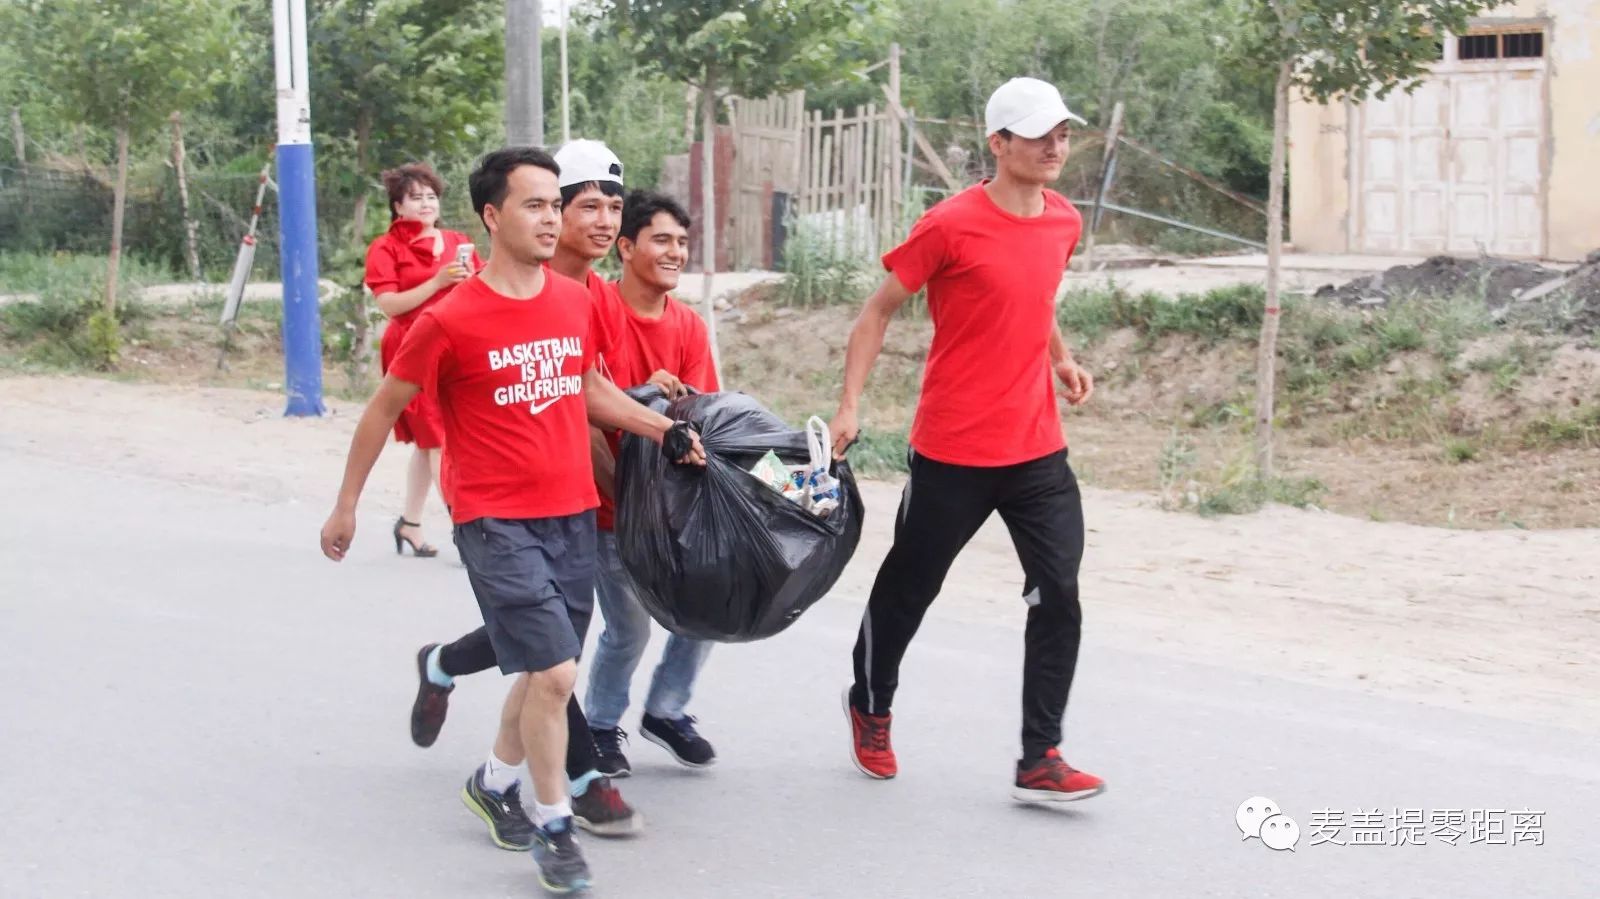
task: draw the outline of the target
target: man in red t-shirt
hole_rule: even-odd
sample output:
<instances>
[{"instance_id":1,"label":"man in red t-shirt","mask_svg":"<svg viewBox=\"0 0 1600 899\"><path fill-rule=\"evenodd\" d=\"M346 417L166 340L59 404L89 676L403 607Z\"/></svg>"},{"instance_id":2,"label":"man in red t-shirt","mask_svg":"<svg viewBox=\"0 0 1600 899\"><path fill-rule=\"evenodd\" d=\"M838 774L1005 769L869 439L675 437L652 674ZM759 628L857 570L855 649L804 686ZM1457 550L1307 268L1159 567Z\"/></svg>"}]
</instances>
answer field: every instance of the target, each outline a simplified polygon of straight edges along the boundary
<instances>
[{"instance_id":1,"label":"man in red t-shirt","mask_svg":"<svg viewBox=\"0 0 1600 899\"><path fill-rule=\"evenodd\" d=\"M606 291L606 283L591 267L608 254L615 243L622 216L623 198L622 163L603 142L580 139L566 142L553 156L560 168L561 232L548 268L586 287L594 304L594 326L591 335L600 371L624 387L633 383L616 381L611 371L620 364L616 336L622 327L621 301ZM576 697L569 701L566 770L576 824L598 836L624 836L642 830L643 819L623 798L604 763ZM451 643L427 643L417 653L417 690L411 712L411 737L418 746L432 746L445 721L456 678L495 668L498 662L486 628L478 628ZM605 505L597 513L600 528L610 529L609 491L614 467L613 454L599 430L591 428L591 458ZM491 755L488 763L493 769L500 760Z\"/></svg>"},{"instance_id":2,"label":"man in red t-shirt","mask_svg":"<svg viewBox=\"0 0 1600 899\"><path fill-rule=\"evenodd\" d=\"M462 796L507 848L532 848L545 888L564 893L589 886L590 873L576 842L563 765L567 742L566 710L576 678L576 658L593 604L595 491L588 439L589 423L650 437L679 462L705 463L694 433L629 398L594 369L593 305L584 289L547 268L561 228L558 164L542 149L510 148L487 154L469 178L473 203L491 237L491 258L484 270L418 317L356 428L337 504L321 532L322 550L336 562L344 557L353 538L358 497L396 418L418 391L427 388L440 401L451 468L451 510L456 540L502 672L514 676L493 756L510 763L497 773L485 764L469 779ZM534 785L534 821L522 809L515 767L525 758Z\"/></svg>"},{"instance_id":3,"label":"man in red t-shirt","mask_svg":"<svg viewBox=\"0 0 1600 899\"><path fill-rule=\"evenodd\" d=\"M688 259L690 215L676 202L660 194L635 190L626 199L617 244L623 267L620 281L604 285L604 301L621 312L621 322L611 359L611 374L619 385L657 383L671 396L682 395L688 387L705 393L719 390L705 323L695 311L670 296ZM613 486L602 481L596 593L606 623L593 651L584 708L598 751L600 772L614 776L628 775L632 768L621 747L625 734L619 723L629 704L629 685L650 638L652 619L639 600L615 547ZM665 748L680 764L699 769L716 763L716 753L686 712L695 680L713 644L671 633L653 675L640 724L642 737ZM609 455L617 453L618 442L612 434ZM597 464L597 472L615 467Z\"/></svg>"},{"instance_id":4,"label":"man in red t-shirt","mask_svg":"<svg viewBox=\"0 0 1600 899\"><path fill-rule=\"evenodd\" d=\"M934 331L910 439L910 475L900 504L893 542L874 583L853 653L854 681L844 697L852 732L852 757L860 771L878 779L896 776L898 764L890 742L890 712L901 660L959 551L996 510L1006 522L1024 570L1027 616L1023 670L1022 757L1017 766L1012 796L1024 802L1081 799L1103 790L1102 779L1066 765L1057 747L1080 642L1081 615L1077 577L1085 537L1080 494L1070 467L1051 378L1059 378L1071 406L1088 401L1093 379L1069 354L1055 320L1055 294L1081 231L1081 218L1069 201L1048 187L1058 178L1068 152L1071 113L1052 84L1018 77L994 91L986 108L988 143L996 162L996 176L950 197L926 211L903 243L882 257L889 274L866 304L848 339L842 397L831 428L835 454L841 456L858 435L858 402L894 311L924 286Z\"/></svg>"}]
</instances>

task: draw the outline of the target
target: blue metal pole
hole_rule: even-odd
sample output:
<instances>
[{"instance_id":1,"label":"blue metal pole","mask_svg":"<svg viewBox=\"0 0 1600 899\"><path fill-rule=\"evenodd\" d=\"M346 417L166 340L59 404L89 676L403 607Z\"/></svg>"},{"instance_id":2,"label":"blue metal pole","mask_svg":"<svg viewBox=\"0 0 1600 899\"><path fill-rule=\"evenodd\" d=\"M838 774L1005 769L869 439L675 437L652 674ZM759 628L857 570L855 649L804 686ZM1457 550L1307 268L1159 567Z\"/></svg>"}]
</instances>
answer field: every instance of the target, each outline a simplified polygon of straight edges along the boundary
<instances>
[{"instance_id":1,"label":"blue metal pole","mask_svg":"<svg viewBox=\"0 0 1600 899\"><path fill-rule=\"evenodd\" d=\"M283 340L288 404L286 414L292 416L318 416L325 411L322 399L322 337L318 299L318 246L312 146L308 144L280 144L277 149L277 159L280 211L280 250L283 286Z\"/></svg>"},{"instance_id":2,"label":"blue metal pole","mask_svg":"<svg viewBox=\"0 0 1600 899\"><path fill-rule=\"evenodd\" d=\"M275 58L279 138L276 153L278 171L280 252L283 292L283 337L288 416L318 416L325 411L322 399L322 340L318 299L318 248L314 169L310 125L305 0L274 0Z\"/></svg>"}]
</instances>

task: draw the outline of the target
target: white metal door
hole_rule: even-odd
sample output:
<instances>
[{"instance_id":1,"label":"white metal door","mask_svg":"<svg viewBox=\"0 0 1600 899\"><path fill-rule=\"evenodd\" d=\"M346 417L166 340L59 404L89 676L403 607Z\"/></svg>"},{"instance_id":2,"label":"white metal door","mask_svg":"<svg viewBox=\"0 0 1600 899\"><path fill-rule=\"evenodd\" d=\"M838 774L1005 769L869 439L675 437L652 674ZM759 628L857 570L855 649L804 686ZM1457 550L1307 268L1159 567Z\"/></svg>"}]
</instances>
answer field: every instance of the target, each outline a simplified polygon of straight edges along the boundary
<instances>
[{"instance_id":1,"label":"white metal door","mask_svg":"<svg viewBox=\"0 0 1600 899\"><path fill-rule=\"evenodd\" d=\"M1383 100L1372 100L1355 109L1354 158L1351 173L1355 238L1354 250L1383 253L1485 252L1513 256L1537 256L1543 252L1544 182L1543 140L1546 126L1545 69L1542 59L1456 60L1452 46L1431 77L1409 95L1398 91Z\"/></svg>"}]
</instances>

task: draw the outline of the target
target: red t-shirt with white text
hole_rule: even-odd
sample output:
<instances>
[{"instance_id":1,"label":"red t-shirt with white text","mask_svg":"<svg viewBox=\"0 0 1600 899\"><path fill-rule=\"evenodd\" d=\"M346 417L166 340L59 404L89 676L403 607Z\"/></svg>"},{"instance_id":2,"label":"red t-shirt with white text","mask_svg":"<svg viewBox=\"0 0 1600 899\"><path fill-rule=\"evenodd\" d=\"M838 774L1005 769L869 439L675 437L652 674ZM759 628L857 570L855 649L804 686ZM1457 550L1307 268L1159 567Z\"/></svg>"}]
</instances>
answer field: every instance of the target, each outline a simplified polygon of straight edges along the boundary
<instances>
[{"instance_id":1,"label":"red t-shirt with white text","mask_svg":"<svg viewBox=\"0 0 1600 899\"><path fill-rule=\"evenodd\" d=\"M1068 200L1054 191L1044 190L1045 209L1040 216L1021 218L998 207L979 183L933 206L919 219L904 243L884 255L883 264L908 291L925 287L934 330L909 443L917 453L944 463L993 468L1033 460L1063 449L1065 442L1055 398L1048 348L1054 325L1056 291L1081 233L1081 216Z\"/></svg>"},{"instance_id":2,"label":"red t-shirt with white text","mask_svg":"<svg viewBox=\"0 0 1600 899\"><path fill-rule=\"evenodd\" d=\"M668 296L662 316L654 319L644 317L633 310L622 296L617 283L603 283L594 293L600 319L616 323L612 350L607 356L611 377L618 386L624 389L645 383L657 370L664 370L675 375L685 384L701 392L715 392L720 389L711 355L707 328L703 320L693 309ZM614 504L602 496L596 523L601 530L611 530L614 525ZM613 432L607 435L613 455L620 458L620 434Z\"/></svg>"},{"instance_id":3,"label":"red t-shirt with white text","mask_svg":"<svg viewBox=\"0 0 1600 899\"><path fill-rule=\"evenodd\" d=\"M594 364L592 301L584 287L545 268L545 287L532 298L520 300L495 293L480 277L468 279L416 320L389 369L391 375L434 392L442 407L450 476L448 500L453 521L462 523L484 517L523 519L571 515L597 506L581 378Z\"/></svg>"}]
</instances>

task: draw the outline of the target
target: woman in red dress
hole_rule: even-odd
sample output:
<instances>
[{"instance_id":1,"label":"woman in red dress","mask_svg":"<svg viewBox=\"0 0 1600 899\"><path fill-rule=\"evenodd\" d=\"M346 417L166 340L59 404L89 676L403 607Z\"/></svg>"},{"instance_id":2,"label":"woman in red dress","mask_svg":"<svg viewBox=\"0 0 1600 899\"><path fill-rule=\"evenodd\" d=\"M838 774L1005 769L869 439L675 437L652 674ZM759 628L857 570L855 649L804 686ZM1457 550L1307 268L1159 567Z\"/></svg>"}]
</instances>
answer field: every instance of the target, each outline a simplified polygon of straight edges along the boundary
<instances>
[{"instance_id":1,"label":"woman in red dress","mask_svg":"<svg viewBox=\"0 0 1600 899\"><path fill-rule=\"evenodd\" d=\"M457 284L483 265L465 234L436 227L444 184L437 174L425 164L411 163L382 173L389 199L392 223L390 229L371 244L367 253L365 283L373 292L377 306L390 320L381 338L381 362L385 373L411 324L423 310L440 300ZM438 550L425 541L419 524L429 488L438 481L443 432L440 408L432 394L423 391L407 406L393 429L396 441L416 445L409 463L404 510L393 530L397 554L407 545L419 557L434 557ZM460 264L459 255L465 249L467 265Z\"/></svg>"}]
</instances>

